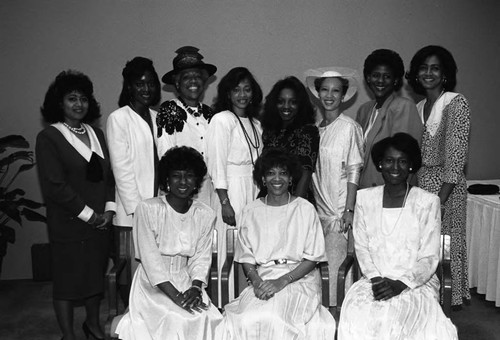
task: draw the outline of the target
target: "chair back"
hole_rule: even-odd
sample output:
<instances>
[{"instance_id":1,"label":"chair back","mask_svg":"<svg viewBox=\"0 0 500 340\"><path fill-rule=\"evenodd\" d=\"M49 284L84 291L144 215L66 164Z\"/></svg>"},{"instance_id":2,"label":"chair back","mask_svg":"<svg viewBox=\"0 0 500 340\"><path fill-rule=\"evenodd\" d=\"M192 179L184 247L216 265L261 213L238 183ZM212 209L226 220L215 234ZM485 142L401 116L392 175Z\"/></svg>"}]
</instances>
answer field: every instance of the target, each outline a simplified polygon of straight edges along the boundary
<instances>
[{"instance_id":1,"label":"chair back","mask_svg":"<svg viewBox=\"0 0 500 340\"><path fill-rule=\"evenodd\" d=\"M226 232L226 259L223 265L221 275L221 303L224 307L229 301L229 285L230 275L233 271L234 289L235 297L239 296L239 275L238 270L239 264L234 262L234 257L236 244L238 237L238 229L234 228L229 228Z\"/></svg>"},{"instance_id":2,"label":"chair back","mask_svg":"<svg viewBox=\"0 0 500 340\"><path fill-rule=\"evenodd\" d=\"M217 304L218 302L218 237L217 231L214 227L212 237L212 260L211 265L209 269L207 284L207 292L213 302Z\"/></svg>"},{"instance_id":3,"label":"chair back","mask_svg":"<svg viewBox=\"0 0 500 340\"><path fill-rule=\"evenodd\" d=\"M440 302L443 310L446 316L449 317L451 312L451 291L452 287L451 266L451 258L450 251L451 239L451 235L443 234L441 235L440 250L440 262L438 266L437 273L439 279L441 284L440 289Z\"/></svg>"}]
</instances>

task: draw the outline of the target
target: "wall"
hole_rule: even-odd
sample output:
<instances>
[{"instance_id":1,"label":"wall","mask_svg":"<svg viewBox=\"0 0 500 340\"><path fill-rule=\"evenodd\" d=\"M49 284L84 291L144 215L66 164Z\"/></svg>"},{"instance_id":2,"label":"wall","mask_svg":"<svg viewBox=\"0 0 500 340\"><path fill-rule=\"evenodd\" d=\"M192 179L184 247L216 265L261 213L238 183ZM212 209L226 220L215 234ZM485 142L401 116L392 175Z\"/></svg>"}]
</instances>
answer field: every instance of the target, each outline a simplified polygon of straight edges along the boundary
<instances>
[{"instance_id":1,"label":"wall","mask_svg":"<svg viewBox=\"0 0 500 340\"><path fill-rule=\"evenodd\" d=\"M304 69L335 65L355 68L362 72L363 59L375 48L389 48L398 51L407 65L418 48L430 44L440 44L452 50L459 66L458 89L469 99L472 110L472 128L468 174L470 179L500 178L500 159L492 150L500 145L497 135L500 118L494 99L500 87L500 64L496 61L500 54L499 25L500 6L497 1L435 0L408 1L392 0L314 0L218 0L208 1L178 0L89 0L85 1L63 0L2 0L0 4L1 70L0 94L2 101L0 136L13 133L24 135L33 145L37 134L42 128L39 111L46 89L57 73L64 69L71 68L83 71L93 79L97 99L101 102L104 123L108 114L115 109L121 87L121 71L126 61L137 55L153 58L160 76L171 69L174 52L179 46L192 45L199 47L206 61L219 66L217 76L221 77L233 66L246 66L253 72L267 94L275 81L287 75L295 75L302 79ZM46 226L36 223L25 223L22 228L17 228L17 242L9 247L1 279L31 277L30 245L46 241ZM32 198L41 199L35 171L23 176L17 184L24 188ZM349 111L351 115L369 97L363 86ZM211 105L217 83L217 79L207 90L205 102ZM163 92L163 99L171 98L173 93Z\"/></svg>"}]
</instances>

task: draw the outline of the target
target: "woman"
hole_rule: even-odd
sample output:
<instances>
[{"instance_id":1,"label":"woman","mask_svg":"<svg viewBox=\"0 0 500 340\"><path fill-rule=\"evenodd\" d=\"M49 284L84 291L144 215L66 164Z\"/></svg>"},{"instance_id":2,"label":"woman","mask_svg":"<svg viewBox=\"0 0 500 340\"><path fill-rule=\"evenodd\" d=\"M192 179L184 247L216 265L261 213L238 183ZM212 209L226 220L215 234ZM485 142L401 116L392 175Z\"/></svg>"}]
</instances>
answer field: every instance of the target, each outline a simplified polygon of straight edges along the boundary
<instances>
[{"instance_id":1,"label":"woman","mask_svg":"<svg viewBox=\"0 0 500 340\"><path fill-rule=\"evenodd\" d=\"M422 151L423 165L418 174L418 181L420 187L439 196L443 214L442 218L443 233L451 235L452 299L452 305L457 306L461 305L464 299L470 299L468 279L466 240L466 204L467 198L465 172L470 128L470 112L468 103L465 97L459 93L451 92L455 89L457 67L454 59L450 52L439 46L427 46L418 51L411 61L410 70L407 75L409 83L416 93L423 94L427 97L418 103L417 108L425 128L422 141Z\"/></svg>"},{"instance_id":2,"label":"woman","mask_svg":"<svg viewBox=\"0 0 500 340\"><path fill-rule=\"evenodd\" d=\"M225 306L225 315L221 339L331 339L335 331L335 321L326 308L321 305L319 275L315 267L317 262L325 260L324 240L319 220L313 205L306 200L290 194L292 180L301 176L301 167L298 160L278 149L268 149L257 161L253 174L255 182L262 188L267 187L267 195L247 205L242 214L236 247L235 260L241 263L250 285L246 288L238 298Z\"/></svg>"},{"instance_id":3,"label":"woman","mask_svg":"<svg viewBox=\"0 0 500 340\"><path fill-rule=\"evenodd\" d=\"M409 99L397 95L396 92L403 86L404 65L400 56L394 50L380 49L371 53L365 60L363 73L366 83L376 99L364 103L357 112L356 121L362 126L365 140L365 152L363 169L360 180L360 189L383 184L383 179L370 159L370 152L375 143L398 132L404 132L410 134L420 143L422 134L422 123L418 116L415 104ZM411 175L410 182L416 186L416 176Z\"/></svg>"},{"instance_id":4,"label":"woman","mask_svg":"<svg viewBox=\"0 0 500 340\"><path fill-rule=\"evenodd\" d=\"M348 292L343 305L338 332L338 339L401 339L410 340L433 339L458 339L456 329L450 320L444 314L439 304L439 281L435 273L439 261L440 239L440 207L438 197L408 183L408 174L417 172L422 162L418 142L408 134L398 133L375 144L372 150L372 160L384 178L385 185L358 191L354 224L355 248L363 278L355 283Z\"/></svg>"},{"instance_id":5,"label":"woman","mask_svg":"<svg viewBox=\"0 0 500 340\"><path fill-rule=\"evenodd\" d=\"M310 187L312 175L315 169L319 145L319 136L318 129L314 124L314 110L311 104L306 90L304 86L296 77L291 76L277 82L273 87L271 91L266 98L262 123L264 131L263 136L264 150L268 148L283 148L300 159L302 166L302 174L293 185L291 191L294 195L307 199L314 204L314 198ZM264 191L261 196L266 196Z\"/></svg>"},{"instance_id":6,"label":"woman","mask_svg":"<svg viewBox=\"0 0 500 340\"><path fill-rule=\"evenodd\" d=\"M120 278L120 293L125 303L128 304L129 279L137 267L137 263L134 258L131 236L134 211L141 200L157 196L158 192L158 185L157 170L158 158L154 135L156 131L156 112L151 108L160 101L160 83L152 61L142 57L136 57L128 62L122 72L123 84L118 103L120 107L109 115L106 126L112 166L116 184L117 213L114 220L116 240L120 240L117 233L122 232L126 233L126 239L129 244L115 245L132 249L132 254L125 254L129 257L125 275Z\"/></svg>"},{"instance_id":7,"label":"woman","mask_svg":"<svg viewBox=\"0 0 500 340\"><path fill-rule=\"evenodd\" d=\"M218 86L217 98L213 108L217 113L213 116L207 131L207 152L206 156L209 173L218 196L220 204L215 206L219 212L216 226L219 237L219 270L225 261L226 247L226 231L228 226L235 227L239 216L244 206L255 199L257 195L257 188L252 179L252 171L255 162L262 150L261 127L257 117L262 99L262 91L252 74L245 67L236 67L229 71L221 80Z\"/></svg>"},{"instance_id":8,"label":"woman","mask_svg":"<svg viewBox=\"0 0 500 340\"><path fill-rule=\"evenodd\" d=\"M211 303L205 291L207 274L211 263L212 232L215 215L212 209L202 202L192 199L200 187L207 170L202 155L192 148L183 146L171 148L162 158L159 165L160 184L167 195L145 200L138 204L134 218L134 240L137 256L141 261L133 279L130 298L129 312L120 320L116 331L120 339L128 340L167 339L191 340L214 339L216 328L222 318L219 312Z\"/></svg>"},{"instance_id":9,"label":"woman","mask_svg":"<svg viewBox=\"0 0 500 340\"><path fill-rule=\"evenodd\" d=\"M311 92L320 101L323 118L319 124L320 141L318 162L313 177L313 187L319 216L325 233L326 247L330 273L330 306L336 306L337 275L339 266L347 254L347 238L341 233L347 231L352 225L356 195L360 171L363 163L363 144L361 127L353 119L341 112L341 104L353 97L356 92L356 71L346 68L330 67L306 71L306 81Z\"/></svg>"},{"instance_id":10,"label":"woman","mask_svg":"<svg viewBox=\"0 0 500 340\"><path fill-rule=\"evenodd\" d=\"M73 327L73 311L76 300L85 302L86 318L82 327L87 339L90 335L95 339L104 339L104 334L99 323L100 301L103 293L105 273L108 255L108 227L115 212L114 193L114 184L109 161L108 151L102 130L88 125L100 117L99 107L93 95L93 86L89 78L83 74L75 71L63 71L56 78L47 91L41 112L46 122L52 124L38 134L36 145L37 164L42 192L46 205L51 248L53 291L53 303L59 325L65 340L77 339Z\"/></svg>"}]
</instances>

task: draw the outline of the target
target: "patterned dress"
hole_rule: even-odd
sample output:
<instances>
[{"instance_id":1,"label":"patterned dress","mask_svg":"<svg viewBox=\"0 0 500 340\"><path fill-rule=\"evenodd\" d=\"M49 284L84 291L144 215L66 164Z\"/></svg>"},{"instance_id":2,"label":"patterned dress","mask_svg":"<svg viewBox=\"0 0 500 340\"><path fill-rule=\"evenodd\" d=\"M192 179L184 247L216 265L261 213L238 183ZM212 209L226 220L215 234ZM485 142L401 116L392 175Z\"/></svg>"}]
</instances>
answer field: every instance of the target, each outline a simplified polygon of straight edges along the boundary
<instances>
[{"instance_id":1,"label":"patterned dress","mask_svg":"<svg viewBox=\"0 0 500 340\"><path fill-rule=\"evenodd\" d=\"M444 213L442 225L442 234L451 234L452 301L452 305L461 305L463 298L470 299L467 263L466 238L466 203L467 199L466 184L464 169L467 157L470 123L470 112L468 103L464 96L456 93L446 92L437 100L425 125L422 143L422 167L418 173L419 186L427 191L438 194L443 182L456 184L444 206ZM426 99L417 104L418 112L423 118L423 109Z\"/></svg>"},{"instance_id":2,"label":"patterned dress","mask_svg":"<svg viewBox=\"0 0 500 340\"><path fill-rule=\"evenodd\" d=\"M282 129L277 133L275 131L265 130L263 136L264 150L267 148L282 148L286 150L290 153L298 157L302 165L303 169L313 172L315 171L316 163L319 147L319 134L318 129L315 125L309 124L292 130ZM310 187L306 197L311 203L315 204L314 197ZM292 189L292 193L295 193L295 184Z\"/></svg>"}]
</instances>

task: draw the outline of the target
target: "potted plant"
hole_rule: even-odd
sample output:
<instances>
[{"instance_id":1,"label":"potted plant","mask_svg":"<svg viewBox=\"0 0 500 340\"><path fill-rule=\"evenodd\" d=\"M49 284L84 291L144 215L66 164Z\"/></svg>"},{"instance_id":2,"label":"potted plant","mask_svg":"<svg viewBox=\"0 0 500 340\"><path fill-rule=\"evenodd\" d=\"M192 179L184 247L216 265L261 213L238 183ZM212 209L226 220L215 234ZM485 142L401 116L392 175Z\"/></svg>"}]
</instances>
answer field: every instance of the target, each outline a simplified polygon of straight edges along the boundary
<instances>
[{"instance_id":1,"label":"potted plant","mask_svg":"<svg viewBox=\"0 0 500 340\"><path fill-rule=\"evenodd\" d=\"M19 188L9 189L19 174L32 169L35 165L32 151L15 151L5 156L8 148L28 149L30 146L25 138L19 135L10 135L0 139L0 276L2 271L2 265L3 259L6 254L8 243L15 244L15 230L11 225L13 223L22 226L22 222L23 216L26 220L35 221L46 222L46 217L35 211L44 205L24 197L25 191ZM17 167L13 165L18 165L19 162L23 162Z\"/></svg>"}]
</instances>

